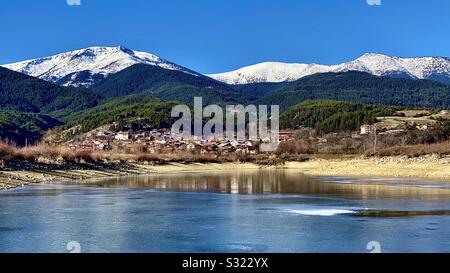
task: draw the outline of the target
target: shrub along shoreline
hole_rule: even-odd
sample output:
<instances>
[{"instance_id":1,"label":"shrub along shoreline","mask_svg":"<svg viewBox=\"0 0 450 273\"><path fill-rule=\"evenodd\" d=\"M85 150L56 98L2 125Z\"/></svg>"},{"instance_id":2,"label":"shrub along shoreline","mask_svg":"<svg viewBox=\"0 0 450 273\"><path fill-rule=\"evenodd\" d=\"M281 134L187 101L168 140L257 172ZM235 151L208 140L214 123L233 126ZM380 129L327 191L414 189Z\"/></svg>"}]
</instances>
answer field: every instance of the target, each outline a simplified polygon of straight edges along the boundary
<instances>
[{"instance_id":1,"label":"shrub along shoreline","mask_svg":"<svg viewBox=\"0 0 450 273\"><path fill-rule=\"evenodd\" d=\"M225 156L194 154L187 152L180 152L168 154L131 153L103 151L75 151L63 146L41 144L25 147L17 147L0 142L0 189L8 189L32 183L71 181L82 181L92 178L133 175L140 175L164 172L195 171L210 171L240 169L255 169L267 167L281 169L292 169L308 175L319 176L354 176L434 178L450 179L450 143L444 142L435 144L413 145L387 148L363 154L291 154L283 153L250 155L236 154Z\"/></svg>"}]
</instances>

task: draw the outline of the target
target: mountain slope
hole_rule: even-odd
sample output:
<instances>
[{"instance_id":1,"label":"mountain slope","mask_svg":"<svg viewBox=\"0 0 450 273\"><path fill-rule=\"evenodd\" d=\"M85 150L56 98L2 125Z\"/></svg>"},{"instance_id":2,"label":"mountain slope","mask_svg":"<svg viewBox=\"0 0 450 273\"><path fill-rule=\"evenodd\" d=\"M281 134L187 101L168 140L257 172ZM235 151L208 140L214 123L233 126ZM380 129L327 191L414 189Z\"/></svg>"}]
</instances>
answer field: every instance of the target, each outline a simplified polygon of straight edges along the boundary
<instances>
[{"instance_id":1,"label":"mountain slope","mask_svg":"<svg viewBox=\"0 0 450 273\"><path fill-rule=\"evenodd\" d=\"M125 126L134 127L132 126L151 128L170 128L174 120L171 116L171 109L178 103L167 101L162 101L143 95L131 95L119 98L113 99L97 106L83 111L77 112L66 118L66 124L63 129L78 127L78 133L84 133L104 125L109 125L115 123L119 126ZM119 131L124 128L118 128Z\"/></svg>"},{"instance_id":2,"label":"mountain slope","mask_svg":"<svg viewBox=\"0 0 450 273\"><path fill-rule=\"evenodd\" d=\"M32 77L16 72L0 67L0 108L28 112L52 114L50 113L77 111L91 107L96 106L102 97L95 94L89 90L84 88L63 87Z\"/></svg>"},{"instance_id":3,"label":"mountain slope","mask_svg":"<svg viewBox=\"0 0 450 273\"><path fill-rule=\"evenodd\" d=\"M375 123L377 117L384 116L394 116L400 108L391 106L373 105L327 100L309 100L293 106L287 111L280 116L280 124L281 128L285 128L294 129L304 127L315 128L319 134L332 132L353 131L358 130L362 124Z\"/></svg>"},{"instance_id":4,"label":"mountain slope","mask_svg":"<svg viewBox=\"0 0 450 273\"><path fill-rule=\"evenodd\" d=\"M242 93L242 98L246 100L242 102L246 102L251 103L263 96L269 93L282 88L289 84L288 82L281 82L277 83L267 82L268 83L264 82L260 83L256 83L242 84L232 85L233 89L234 89Z\"/></svg>"},{"instance_id":5,"label":"mountain slope","mask_svg":"<svg viewBox=\"0 0 450 273\"><path fill-rule=\"evenodd\" d=\"M49 129L62 124L62 123L48 116L34 113L27 113L8 110L0 110L0 139L4 141L8 140L12 141L21 146L27 143L32 143L40 139L45 131Z\"/></svg>"},{"instance_id":6,"label":"mountain slope","mask_svg":"<svg viewBox=\"0 0 450 273\"><path fill-rule=\"evenodd\" d=\"M99 83L92 86L92 88L96 93L106 97L116 97L125 96L131 94L145 94L156 98L168 100L174 100L190 104L193 103L194 96L199 96L203 97L203 101L208 104L213 103L221 103L239 101L242 93L225 84L204 76L195 76L178 71L164 69L156 66L152 66L141 64L136 64L122 71L112 75Z\"/></svg>"},{"instance_id":7,"label":"mountain slope","mask_svg":"<svg viewBox=\"0 0 450 273\"><path fill-rule=\"evenodd\" d=\"M309 75L328 72L342 72L353 71L366 72L378 76L386 76L407 78L436 80L440 82L450 84L450 58L442 57L401 58L378 54L365 54L356 60L336 65L302 64L272 62L262 63L242 68L234 71L207 75L210 77L229 84L243 84L265 82L279 82L294 81Z\"/></svg>"},{"instance_id":8,"label":"mountain slope","mask_svg":"<svg viewBox=\"0 0 450 273\"><path fill-rule=\"evenodd\" d=\"M412 106L436 108L450 108L450 86L427 80L415 80L399 78L381 77L362 72L353 72L330 73L326 73L308 76L290 83L283 88L269 93L258 100L259 104L276 104L280 105L282 110L305 100L326 99L374 104L378 104L398 106Z\"/></svg>"},{"instance_id":9,"label":"mountain slope","mask_svg":"<svg viewBox=\"0 0 450 273\"><path fill-rule=\"evenodd\" d=\"M170 70L181 71L193 75L199 75L199 74L178 65L165 60L155 55L149 53L134 51L121 46L116 47L91 47L84 49L62 53L53 56L35 59L11 64L3 65L6 68L28 75L65 86L89 86L107 77L108 75L116 73L135 64L139 63L157 66Z\"/></svg>"}]
</instances>

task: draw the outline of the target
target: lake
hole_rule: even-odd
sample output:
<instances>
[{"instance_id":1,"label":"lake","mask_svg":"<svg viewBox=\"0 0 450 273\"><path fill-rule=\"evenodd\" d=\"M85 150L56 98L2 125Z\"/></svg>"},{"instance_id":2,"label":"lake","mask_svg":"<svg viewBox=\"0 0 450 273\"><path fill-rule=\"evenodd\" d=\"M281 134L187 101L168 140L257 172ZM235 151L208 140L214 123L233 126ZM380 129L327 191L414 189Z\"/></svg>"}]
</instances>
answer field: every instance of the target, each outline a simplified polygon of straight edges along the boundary
<instances>
[{"instance_id":1,"label":"lake","mask_svg":"<svg viewBox=\"0 0 450 273\"><path fill-rule=\"evenodd\" d=\"M382 252L450 252L450 182L438 180L326 177L307 177L293 170L261 170L227 171L206 172L153 175L94 180L87 184L63 183L30 185L24 187L0 192L0 252L69 252L75 243L81 252L301 252L371 252L371 245Z\"/></svg>"}]
</instances>

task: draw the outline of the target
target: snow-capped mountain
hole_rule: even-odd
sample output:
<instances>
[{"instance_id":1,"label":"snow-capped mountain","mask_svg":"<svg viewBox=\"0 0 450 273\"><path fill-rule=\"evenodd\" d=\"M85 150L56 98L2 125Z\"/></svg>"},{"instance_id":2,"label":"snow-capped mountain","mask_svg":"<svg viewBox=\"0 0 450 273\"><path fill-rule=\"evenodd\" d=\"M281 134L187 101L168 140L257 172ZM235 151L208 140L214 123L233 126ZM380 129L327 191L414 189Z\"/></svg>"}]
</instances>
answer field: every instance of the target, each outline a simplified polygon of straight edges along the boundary
<instances>
[{"instance_id":1,"label":"snow-capped mountain","mask_svg":"<svg viewBox=\"0 0 450 273\"><path fill-rule=\"evenodd\" d=\"M266 82L278 82L293 81L303 77L319 73L332 72L358 71L365 72L379 76L407 77L415 79L427 79L434 80L446 83L450 83L450 58L440 57L400 58L379 54L366 54L353 61L336 65L302 64L289 63L269 62L262 63L245 67L234 71L216 74L206 75L217 80L231 84L242 84Z\"/></svg>"},{"instance_id":2,"label":"snow-capped mountain","mask_svg":"<svg viewBox=\"0 0 450 273\"><path fill-rule=\"evenodd\" d=\"M319 73L332 72L360 71L379 76L406 77L417 79L427 79L450 83L450 58L442 57L401 58L379 54L365 54L356 60L336 65L266 62L244 67L234 71L216 74L205 75L217 80L230 84L242 84L266 82L283 82L294 81L303 77ZM41 58L10 64L2 65L3 67L65 86L83 86L87 87L103 79L109 75L116 73L133 65L139 63L158 66L165 69L181 71L192 75L201 76L198 73L149 53L131 50L121 46L116 47L91 47L59 54L53 56Z\"/></svg>"},{"instance_id":3,"label":"snow-capped mountain","mask_svg":"<svg viewBox=\"0 0 450 273\"><path fill-rule=\"evenodd\" d=\"M139 63L158 66L167 69L180 71L194 75L200 75L190 70L149 53L134 51L121 46L117 47L91 47L79 50L58 54L53 56L35 59L11 64L3 65L3 67L48 81L50 81L65 86L89 86L111 74L116 73L135 64Z\"/></svg>"},{"instance_id":4,"label":"snow-capped mountain","mask_svg":"<svg viewBox=\"0 0 450 273\"><path fill-rule=\"evenodd\" d=\"M284 63L278 62L265 62L255 65L249 66L233 71L225 73L206 75L220 81L230 84L241 84L265 82L278 82L293 81L306 76L317 73L329 72L329 67L323 65L309 64Z\"/></svg>"}]
</instances>

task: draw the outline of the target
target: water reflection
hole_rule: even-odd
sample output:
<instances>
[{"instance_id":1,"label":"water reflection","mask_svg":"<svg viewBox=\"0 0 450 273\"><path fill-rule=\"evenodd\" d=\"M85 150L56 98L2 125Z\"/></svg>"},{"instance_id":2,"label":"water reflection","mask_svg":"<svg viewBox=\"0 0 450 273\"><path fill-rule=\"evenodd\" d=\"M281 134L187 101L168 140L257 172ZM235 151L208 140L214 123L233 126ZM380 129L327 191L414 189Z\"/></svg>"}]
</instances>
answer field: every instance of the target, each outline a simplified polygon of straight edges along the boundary
<instances>
[{"instance_id":1,"label":"water reflection","mask_svg":"<svg viewBox=\"0 0 450 273\"><path fill-rule=\"evenodd\" d=\"M366 252L367 241L377 241L383 245L383 252L450 252L450 199L448 188L427 188L422 186L442 187L446 182L388 179L320 178L308 177L291 170L225 171L214 173L184 173L146 176L90 181L91 184L70 183L35 185L0 192L0 252L66 252L67 242L75 240L81 243L83 252L253 252Z\"/></svg>"},{"instance_id":2,"label":"water reflection","mask_svg":"<svg viewBox=\"0 0 450 273\"><path fill-rule=\"evenodd\" d=\"M413 199L439 199L450 200L450 194L449 183L444 181L433 181L406 179L378 179L326 178L310 177L293 170L244 170L240 171L203 172L205 173L194 172L173 174L159 174L140 176L113 178L91 180L89 184L102 187L149 188L158 190L175 191L202 191L233 194L307 194L354 197L359 199L380 198Z\"/></svg>"},{"instance_id":3,"label":"water reflection","mask_svg":"<svg viewBox=\"0 0 450 273\"><path fill-rule=\"evenodd\" d=\"M362 210L357 212L354 216L375 217L407 217L430 216L439 216L450 215L450 210L418 210L414 211L402 210Z\"/></svg>"}]
</instances>

